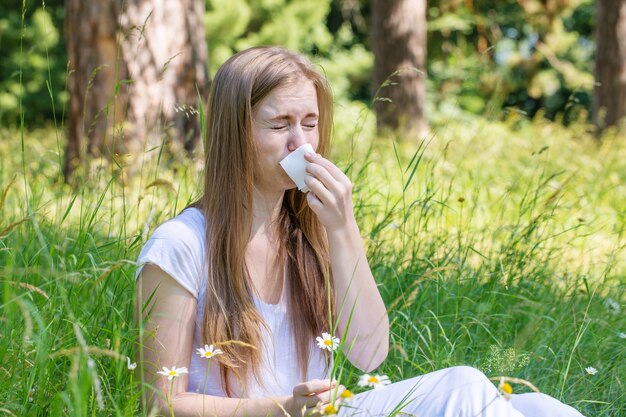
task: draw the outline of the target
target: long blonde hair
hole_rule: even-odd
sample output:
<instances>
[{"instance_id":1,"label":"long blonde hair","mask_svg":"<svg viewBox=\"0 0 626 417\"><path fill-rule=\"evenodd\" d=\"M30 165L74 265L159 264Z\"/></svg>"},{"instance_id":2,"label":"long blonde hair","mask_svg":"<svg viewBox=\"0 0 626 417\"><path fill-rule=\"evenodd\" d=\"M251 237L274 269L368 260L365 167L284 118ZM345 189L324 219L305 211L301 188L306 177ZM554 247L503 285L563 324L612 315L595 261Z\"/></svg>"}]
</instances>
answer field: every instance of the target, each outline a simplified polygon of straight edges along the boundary
<instances>
[{"instance_id":1,"label":"long blonde hair","mask_svg":"<svg viewBox=\"0 0 626 417\"><path fill-rule=\"evenodd\" d=\"M203 211L206 221L207 257L208 277L202 330L205 343L218 343L237 339L258 348L252 349L235 344L220 345L225 354L216 357L220 362L223 387L228 396L232 395L228 377L234 374L245 394L249 372L261 383L258 373L262 348L261 329L265 324L253 302L253 289L245 264L245 255L252 223L251 213L256 153L251 127L251 117L253 108L275 88L306 78L312 81L316 88L319 112L319 144L316 152L327 155L332 127L332 94L327 81L305 57L279 47L256 47L235 54L220 67L212 83L207 110L207 128L204 191L202 196L194 205ZM278 259L285 265L287 298L295 344L302 376L306 379L310 341L329 326L329 301L333 299L330 271L328 248L323 227L308 205L304 194L293 188L285 192L281 209L277 222L279 237Z\"/></svg>"}]
</instances>

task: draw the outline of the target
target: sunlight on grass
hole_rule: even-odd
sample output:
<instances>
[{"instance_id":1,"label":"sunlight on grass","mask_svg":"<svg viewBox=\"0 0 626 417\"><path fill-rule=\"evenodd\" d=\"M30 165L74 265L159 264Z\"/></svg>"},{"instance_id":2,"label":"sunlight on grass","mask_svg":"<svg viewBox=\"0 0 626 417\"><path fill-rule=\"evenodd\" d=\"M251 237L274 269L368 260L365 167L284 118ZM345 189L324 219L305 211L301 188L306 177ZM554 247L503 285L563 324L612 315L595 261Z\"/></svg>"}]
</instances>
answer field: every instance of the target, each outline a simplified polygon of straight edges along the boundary
<instances>
[{"instance_id":1,"label":"sunlight on grass","mask_svg":"<svg viewBox=\"0 0 626 417\"><path fill-rule=\"evenodd\" d=\"M480 118L437 124L430 136L400 143L386 137L374 138L370 113L354 107L341 108L332 159L348 172L355 185L355 206L374 272L390 312L392 327L392 352L377 374L386 374L393 381L452 365L467 364L479 367L493 377L503 374L531 382L543 391L573 404L589 415L614 416L624 408L625 342L618 335L626 330L623 309L625 298L626 141L608 134L600 144L580 126L563 127L552 123L511 118L500 123ZM60 181L61 167L54 127L24 132L24 155L21 151L20 130L0 129L0 253L1 275L0 341L2 385L0 407L16 415L33 415L45 409L56 415L98 414L137 415L140 401L128 365L134 354L133 296L134 262L140 246L159 223L177 214L199 194L202 162L180 159L170 162L154 158L132 173L122 157L117 164L96 160L82 174L80 186L74 189ZM347 371L344 384L355 387L359 374ZM594 377L584 370L590 366L598 371ZM356 127L340 120L358 120Z\"/></svg>"}]
</instances>

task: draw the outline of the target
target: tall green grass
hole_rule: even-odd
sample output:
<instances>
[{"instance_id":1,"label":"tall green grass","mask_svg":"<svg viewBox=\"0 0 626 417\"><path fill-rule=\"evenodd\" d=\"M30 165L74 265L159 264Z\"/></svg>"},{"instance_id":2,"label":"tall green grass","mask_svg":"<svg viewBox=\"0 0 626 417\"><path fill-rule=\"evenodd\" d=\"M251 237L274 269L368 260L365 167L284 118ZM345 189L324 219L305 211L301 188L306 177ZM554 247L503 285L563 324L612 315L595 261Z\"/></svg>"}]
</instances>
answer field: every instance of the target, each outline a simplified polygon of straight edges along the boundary
<instances>
[{"instance_id":1,"label":"tall green grass","mask_svg":"<svg viewBox=\"0 0 626 417\"><path fill-rule=\"evenodd\" d=\"M610 135L599 145L579 125L566 129L546 122L490 121L478 118L466 120L449 119L435 129L430 137L400 144L388 138L374 138L366 120L364 129L357 137L337 136L332 157L349 174L355 185L354 203L372 268L389 309L392 328L392 351L380 370L396 380L458 364L474 365L493 377L503 375L526 379L542 390L594 416L626 416L625 380L626 320L620 307L625 301L624 237L626 197L626 142ZM104 415L127 416L140 414L138 378L126 368L126 356L133 357L137 331L133 324L134 261L143 242L159 223L177 214L198 193L200 160L166 166L153 160L134 176L125 175L126 167L97 160L76 189L62 183L55 128L37 130L7 129L0 130L0 281L0 411L8 415ZM356 372L343 372L344 384L354 387ZM584 371L589 365L599 369L593 377ZM338 115L353 121L344 107ZM528 390L520 384L515 392Z\"/></svg>"}]
</instances>

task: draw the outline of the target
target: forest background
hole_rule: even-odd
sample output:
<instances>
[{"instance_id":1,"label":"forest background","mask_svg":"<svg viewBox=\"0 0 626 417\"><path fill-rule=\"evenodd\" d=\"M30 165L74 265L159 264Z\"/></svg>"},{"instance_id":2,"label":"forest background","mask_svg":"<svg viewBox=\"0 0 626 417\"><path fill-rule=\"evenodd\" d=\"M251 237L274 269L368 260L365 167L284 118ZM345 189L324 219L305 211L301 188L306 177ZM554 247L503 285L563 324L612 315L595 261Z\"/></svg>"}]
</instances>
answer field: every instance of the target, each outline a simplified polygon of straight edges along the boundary
<instances>
[{"instance_id":1,"label":"forest background","mask_svg":"<svg viewBox=\"0 0 626 417\"><path fill-rule=\"evenodd\" d=\"M537 112L551 120L557 120L567 124L574 120L584 120L590 112L593 87L595 2L591 0L541 1L467 1L443 0L428 2L428 46L427 73L430 113L447 106L474 114L500 118L512 108L533 119ZM330 77L336 97L369 104L377 90L371 82L373 62L370 32L370 3L363 0L321 0L313 2L277 0L207 0L204 21L209 53L208 62L211 74L235 51L259 44L279 44L318 57ZM0 6L3 12L0 22L0 123L15 124L20 119L19 98L21 93L26 125L52 121L54 110L47 84L51 87L56 108L60 109L67 100L66 82L68 61L64 38L64 1L28 2L22 23L22 2L18 0L3 0ZM16 75L21 71L25 83Z\"/></svg>"},{"instance_id":2,"label":"forest background","mask_svg":"<svg viewBox=\"0 0 626 417\"><path fill-rule=\"evenodd\" d=\"M208 49L209 77L232 53L253 45L280 44L307 54L325 71L333 87L336 104L336 129L332 157L354 181L356 213L392 323L392 351L379 371L394 380L464 363L480 368L498 384L501 376L519 378L593 416L626 416L626 322L623 309L626 298L626 142L619 124L599 132L592 120L597 2L591 0L525 1L432 0L427 7L427 56L424 75L426 133L407 134L377 130L374 103L382 97L373 81L372 5L366 0L206 0L203 23ZM127 358L134 358L138 329L133 320L134 261L142 244L159 223L173 216L197 196L202 145L185 154L176 150L165 132L161 146L144 150L154 156L136 165L130 156L115 154L92 158L73 184L64 181L69 69L64 1L0 0L0 376L0 412L9 415L141 415L140 390L148 389L127 366ZM342 382L353 389L359 373L339 359L343 367ZM528 384L516 383L515 392L530 391ZM185 117L202 117L193 111Z\"/></svg>"}]
</instances>

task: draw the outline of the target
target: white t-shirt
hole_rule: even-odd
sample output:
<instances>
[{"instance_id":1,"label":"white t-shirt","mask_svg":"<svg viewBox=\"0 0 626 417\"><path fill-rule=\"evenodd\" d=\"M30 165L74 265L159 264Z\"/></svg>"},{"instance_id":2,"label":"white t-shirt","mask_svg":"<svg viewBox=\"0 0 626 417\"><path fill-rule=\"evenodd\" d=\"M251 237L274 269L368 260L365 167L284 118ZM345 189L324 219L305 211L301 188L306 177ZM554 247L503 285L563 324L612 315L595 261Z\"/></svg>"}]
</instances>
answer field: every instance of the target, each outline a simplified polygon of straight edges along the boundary
<instances>
[{"instance_id":1,"label":"white t-shirt","mask_svg":"<svg viewBox=\"0 0 626 417\"><path fill-rule=\"evenodd\" d=\"M204 214L196 208L187 208L179 215L159 226L141 250L138 260L139 267L136 274L138 278L142 266L147 263L154 264L168 274L197 299L197 312L189 374L189 392L203 392L210 395L226 396L221 382L220 371L217 360L213 359L207 376L207 359L202 358L196 353L196 349L213 342L202 340L201 324L203 317L207 276L206 269L206 243ZM300 374L293 335L287 310L286 292L284 289L278 304L267 304L254 296L254 302L259 312L269 327L269 333L261 325L261 338L264 342L261 355L260 378L263 384L258 384L252 376L248 381L248 398L271 396L291 395L294 386L305 380ZM306 380L327 378L324 357L312 339ZM233 396L242 396L237 386L232 386ZM183 364L158 364L162 366L183 366Z\"/></svg>"}]
</instances>

